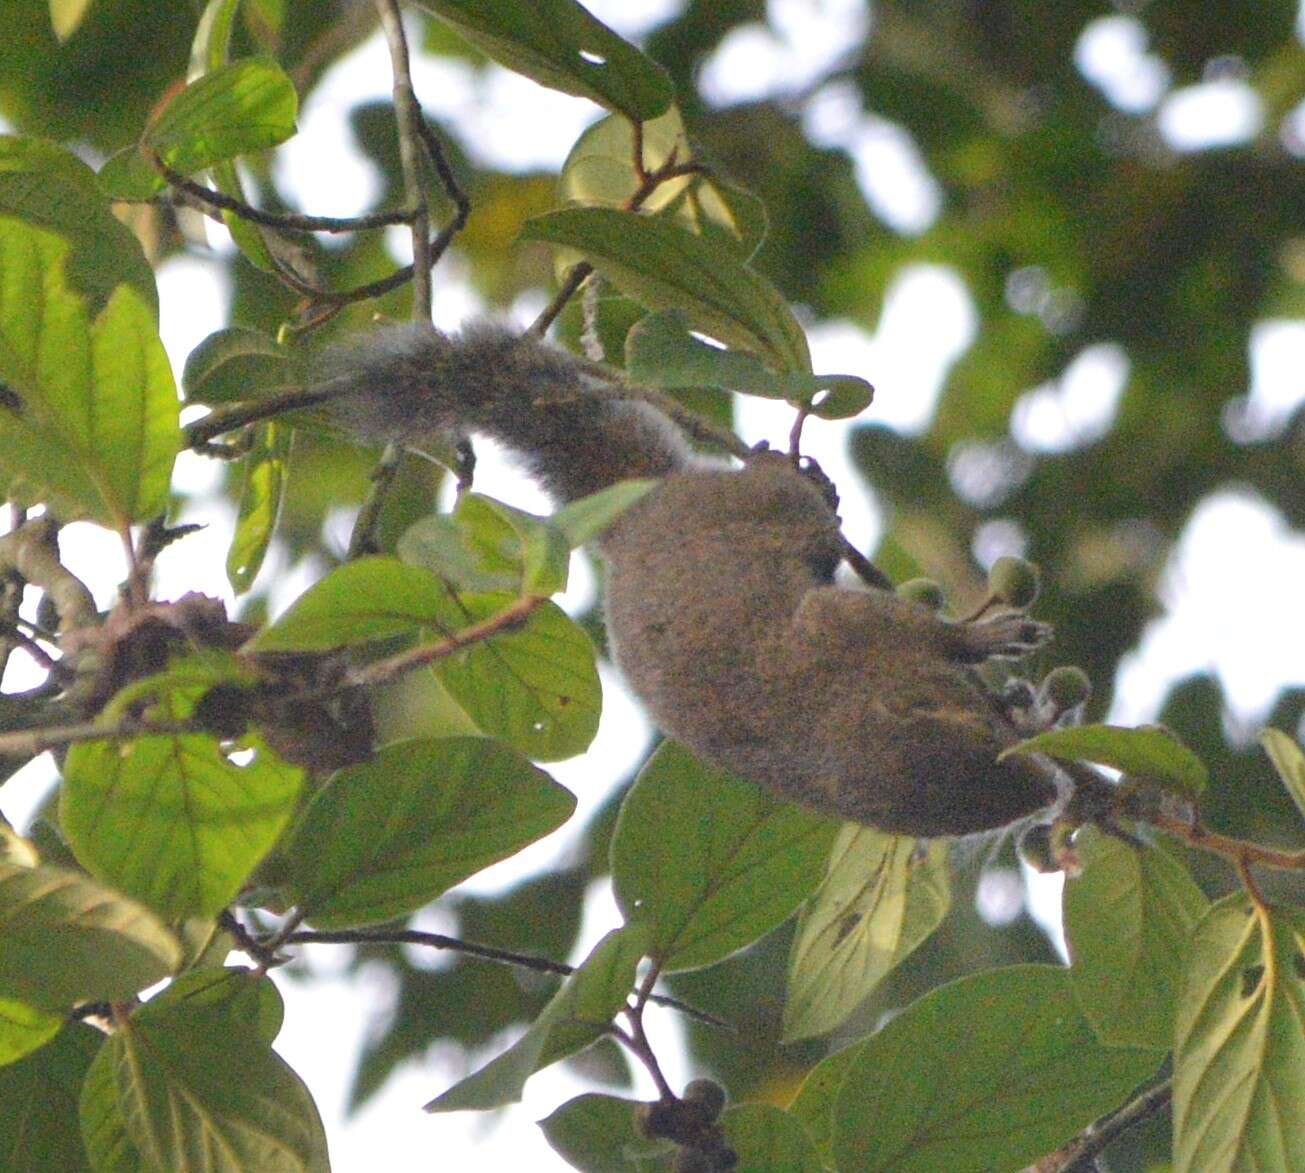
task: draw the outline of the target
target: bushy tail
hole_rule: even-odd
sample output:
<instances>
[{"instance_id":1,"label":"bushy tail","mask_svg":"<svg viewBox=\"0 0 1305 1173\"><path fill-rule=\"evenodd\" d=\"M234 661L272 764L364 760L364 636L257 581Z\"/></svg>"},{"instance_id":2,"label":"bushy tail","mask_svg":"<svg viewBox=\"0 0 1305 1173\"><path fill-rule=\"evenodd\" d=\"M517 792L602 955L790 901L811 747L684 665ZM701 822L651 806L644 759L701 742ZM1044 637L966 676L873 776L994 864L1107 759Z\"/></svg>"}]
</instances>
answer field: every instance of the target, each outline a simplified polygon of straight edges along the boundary
<instances>
[{"instance_id":1,"label":"bushy tail","mask_svg":"<svg viewBox=\"0 0 1305 1173\"><path fill-rule=\"evenodd\" d=\"M625 478L665 476L688 463L689 449L680 430L651 405L596 396L603 381L566 352L541 341L489 325L478 325L450 337L421 322L377 326L325 352L321 364L323 378L329 381L331 413L361 438L410 441L434 432L459 437L471 432L483 432L518 454L546 490L563 503L596 491Z\"/></svg>"}]
</instances>

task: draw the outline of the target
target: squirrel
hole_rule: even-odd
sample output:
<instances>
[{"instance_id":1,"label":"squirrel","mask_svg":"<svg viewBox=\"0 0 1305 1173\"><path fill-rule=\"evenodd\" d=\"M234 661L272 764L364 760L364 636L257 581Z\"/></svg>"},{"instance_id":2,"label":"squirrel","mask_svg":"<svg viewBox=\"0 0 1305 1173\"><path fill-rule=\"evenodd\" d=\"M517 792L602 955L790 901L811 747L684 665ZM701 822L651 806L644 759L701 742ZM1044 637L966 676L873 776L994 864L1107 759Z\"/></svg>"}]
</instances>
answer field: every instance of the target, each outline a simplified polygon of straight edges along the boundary
<instances>
[{"instance_id":1,"label":"squirrel","mask_svg":"<svg viewBox=\"0 0 1305 1173\"><path fill-rule=\"evenodd\" d=\"M679 426L647 402L613 397L620 378L536 338L482 323L451 337L424 323L375 325L320 355L332 416L361 439L410 443L435 432L457 441L481 432L516 453L550 496L563 504L628 478L654 478L659 482L614 522L595 543L606 565L605 619L616 664L659 728L711 763L812 809L893 833L923 837L960 836L1009 826L1056 805L1063 778L1046 758L999 753L1028 734L1015 710L986 686L974 669L989 657L1022 655L1045 640L1050 629L1012 610L958 623L889 590L845 587L833 581L844 550L832 494L785 455L759 450L738 468L717 466L696 455Z\"/></svg>"}]
</instances>

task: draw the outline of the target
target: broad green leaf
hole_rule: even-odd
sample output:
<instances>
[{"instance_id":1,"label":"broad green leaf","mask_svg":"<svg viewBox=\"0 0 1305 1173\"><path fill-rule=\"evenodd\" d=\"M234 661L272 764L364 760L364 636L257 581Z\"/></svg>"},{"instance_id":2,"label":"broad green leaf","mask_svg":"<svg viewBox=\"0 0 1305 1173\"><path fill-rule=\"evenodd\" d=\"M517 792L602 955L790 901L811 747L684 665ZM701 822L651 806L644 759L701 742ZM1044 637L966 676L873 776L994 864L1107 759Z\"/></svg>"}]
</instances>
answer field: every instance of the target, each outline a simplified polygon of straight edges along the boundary
<instances>
[{"instance_id":1,"label":"broad green leaf","mask_svg":"<svg viewBox=\"0 0 1305 1173\"><path fill-rule=\"evenodd\" d=\"M766 234L765 206L753 195L701 172L665 180L643 199L640 209L646 212L671 211L685 228L735 248L746 259L753 255ZM620 116L607 116L586 129L571 149L559 175L559 196L567 204L626 207L644 182L635 169L633 128L630 121ZM643 165L646 172L654 171L672 159L681 165L693 159L679 110L673 106L664 114L642 124Z\"/></svg>"},{"instance_id":2,"label":"broad green leaf","mask_svg":"<svg viewBox=\"0 0 1305 1173\"><path fill-rule=\"evenodd\" d=\"M322 650L418 632L423 626L451 632L469 622L443 582L429 571L381 556L357 559L333 570L297 599L281 617L257 635L248 646L258 652Z\"/></svg>"},{"instance_id":3,"label":"broad green leaf","mask_svg":"<svg viewBox=\"0 0 1305 1173\"><path fill-rule=\"evenodd\" d=\"M293 814L303 778L303 770L285 763L252 738L238 751L225 751L217 737L204 734L173 734L80 743L68 752L60 798L60 825L83 867L171 918L214 915L231 901L254 868L274 844ZM173 692L161 687L156 712L165 719L180 720L188 716L203 689L182 676Z\"/></svg>"},{"instance_id":4,"label":"broad green leaf","mask_svg":"<svg viewBox=\"0 0 1305 1173\"><path fill-rule=\"evenodd\" d=\"M61 43L66 41L77 31L92 0L49 0L51 23L57 39Z\"/></svg>"},{"instance_id":5,"label":"broad green leaf","mask_svg":"<svg viewBox=\"0 0 1305 1173\"><path fill-rule=\"evenodd\" d=\"M826 418L842 418L858 414L873 400L873 389L867 381L851 375L816 376L799 372L777 373L768 370L755 355L713 346L691 335L683 311L671 310L647 316L631 328L626 337L626 369L633 380L658 387L709 387L810 405L813 414Z\"/></svg>"},{"instance_id":6,"label":"broad green leaf","mask_svg":"<svg viewBox=\"0 0 1305 1173\"><path fill-rule=\"evenodd\" d=\"M833 1151L840 1169L902 1173L989 1173L994 1170L1017 1170L1050 1152L1098 1116L1115 1107L1160 1064L1159 1052L1103 1047L1075 1003L1067 970L1045 966L1024 965L984 972L946 985L927 994L855 1049L835 1104Z\"/></svg>"},{"instance_id":7,"label":"broad green leaf","mask_svg":"<svg viewBox=\"0 0 1305 1173\"><path fill-rule=\"evenodd\" d=\"M176 983L123 1022L96 1059L83 1091L81 1107L83 1131L97 1168L131 1169L133 1157L148 1168L240 1173L255 1169L284 1173L325 1173L329 1168L324 1131L312 1098L300 1079L272 1049L262 1010L267 997L280 1002L274 991L251 999L250 988L271 988L270 979L245 973L222 976L229 997L214 997L222 988L211 983L198 990L186 982Z\"/></svg>"},{"instance_id":8,"label":"broad green leaf","mask_svg":"<svg viewBox=\"0 0 1305 1173\"><path fill-rule=\"evenodd\" d=\"M768 796L752 784L701 764L685 748L667 741L648 761L620 809L611 849L613 880L619 905L626 917L650 925L653 932L651 951L667 971L709 965L746 946L783 921L819 884L838 823Z\"/></svg>"},{"instance_id":9,"label":"broad green leaf","mask_svg":"<svg viewBox=\"0 0 1305 1173\"><path fill-rule=\"evenodd\" d=\"M63 1015L38 1008L12 998L0 997L0 1067L10 1064L42 1046L58 1032L65 1020Z\"/></svg>"},{"instance_id":10,"label":"broad green leaf","mask_svg":"<svg viewBox=\"0 0 1305 1173\"><path fill-rule=\"evenodd\" d=\"M90 1173L78 1124L78 1101L85 1074L105 1035L81 1023L69 1023L44 1046L11 1065L0 1068L0 1101L5 1107L0 1113L0 1168L17 1172L25 1169L65 1173Z\"/></svg>"},{"instance_id":11,"label":"broad green leaf","mask_svg":"<svg viewBox=\"0 0 1305 1173\"><path fill-rule=\"evenodd\" d=\"M1064 923L1072 964L1071 975L1077 1000L1101 1041L1108 1045L1168 1048L1172 1045L1176 994L1184 971L1187 949L1193 928L1209 904L1184 867L1158 847L1146 845L1137 848L1087 827L1074 840L1083 871L1066 882L1064 893Z\"/></svg>"},{"instance_id":12,"label":"broad green leaf","mask_svg":"<svg viewBox=\"0 0 1305 1173\"><path fill-rule=\"evenodd\" d=\"M1270 758L1278 774L1300 812L1305 816L1305 754L1292 738L1278 729L1266 728L1260 733L1259 742Z\"/></svg>"},{"instance_id":13,"label":"broad green leaf","mask_svg":"<svg viewBox=\"0 0 1305 1173\"><path fill-rule=\"evenodd\" d=\"M834 1110L843 1082L856 1059L863 1043L856 1043L844 1047L827 1056L808 1072L797 1094L788 1107L789 1113L802 1121L808 1134L828 1165L833 1166Z\"/></svg>"},{"instance_id":14,"label":"broad green leaf","mask_svg":"<svg viewBox=\"0 0 1305 1173\"><path fill-rule=\"evenodd\" d=\"M586 1173L639 1173L649 1167L643 1163L666 1159L667 1167L676 1147L666 1140L648 1140L638 1129L636 1114L640 1106L639 1102L595 1093L586 1093L567 1101L539 1123L550 1146L574 1168Z\"/></svg>"},{"instance_id":15,"label":"broad green leaf","mask_svg":"<svg viewBox=\"0 0 1305 1173\"><path fill-rule=\"evenodd\" d=\"M1205 787L1208 777L1207 770L1198 757L1169 731L1157 726L1134 728L1105 725L1085 725L1051 730L1034 736L1005 751L1002 756L1013 753L1041 752L1054 757L1092 762L1116 768L1129 775L1173 785L1188 794L1197 794Z\"/></svg>"},{"instance_id":16,"label":"broad green leaf","mask_svg":"<svg viewBox=\"0 0 1305 1173\"><path fill-rule=\"evenodd\" d=\"M681 308L692 326L730 344L759 352L769 364L782 371L810 372L810 355L803 330L775 286L740 260L737 251L686 231L673 220L601 207L562 209L527 221L521 239L544 242L580 252L602 276L653 310Z\"/></svg>"},{"instance_id":17,"label":"broad green leaf","mask_svg":"<svg viewBox=\"0 0 1305 1173\"><path fill-rule=\"evenodd\" d=\"M458 590L478 592L504 590L545 594L544 587L564 587L562 554L593 539L655 484L651 479L621 482L570 503L548 518L537 518L475 493L463 493L452 515L434 515L415 522L400 538L396 549L402 561L429 569ZM533 580L526 582L527 558L538 560L547 577L536 570Z\"/></svg>"},{"instance_id":18,"label":"broad green leaf","mask_svg":"<svg viewBox=\"0 0 1305 1173\"><path fill-rule=\"evenodd\" d=\"M570 548L564 535L547 520L489 498L482 498L485 506L511 528L518 545L522 570L521 593L543 597L565 590L569 571Z\"/></svg>"},{"instance_id":19,"label":"broad green leaf","mask_svg":"<svg viewBox=\"0 0 1305 1173\"><path fill-rule=\"evenodd\" d=\"M253 400L300 383L307 374L294 354L262 332L242 327L229 327L210 334L189 353L182 374L182 387L188 403L220 404Z\"/></svg>"},{"instance_id":20,"label":"broad green leaf","mask_svg":"<svg viewBox=\"0 0 1305 1173\"><path fill-rule=\"evenodd\" d=\"M648 120L666 111L673 98L673 85L664 69L591 15L576 0L418 0L419 6L446 21L495 61L548 87L590 99L633 120Z\"/></svg>"},{"instance_id":21,"label":"broad green leaf","mask_svg":"<svg viewBox=\"0 0 1305 1173\"><path fill-rule=\"evenodd\" d=\"M817 1149L801 1120L776 1106L763 1103L746 1103L727 1108L721 1117L720 1124L728 1144L738 1157L736 1168L744 1173L823 1173L824 1166Z\"/></svg>"},{"instance_id":22,"label":"broad green leaf","mask_svg":"<svg viewBox=\"0 0 1305 1173\"><path fill-rule=\"evenodd\" d=\"M320 927L343 927L388 920L416 910L468 876L512 854L564 823L576 807L573 795L502 744L474 737L402 742L383 749L369 762L339 771L311 802L285 851L287 884L299 909Z\"/></svg>"},{"instance_id":23,"label":"broad green leaf","mask_svg":"<svg viewBox=\"0 0 1305 1173\"><path fill-rule=\"evenodd\" d=\"M571 502L559 509L549 521L563 534L570 548L576 548L598 537L619 517L658 483L653 480L635 479L620 482Z\"/></svg>"},{"instance_id":24,"label":"broad green leaf","mask_svg":"<svg viewBox=\"0 0 1305 1173\"><path fill-rule=\"evenodd\" d=\"M828 874L800 917L790 956L784 1023L785 1042L835 1029L869 995L879 982L937 927L950 902L945 841L926 844L849 823L842 828L831 853Z\"/></svg>"},{"instance_id":25,"label":"broad green leaf","mask_svg":"<svg viewBox=\"0 0 1305 1173\"><path fill-rule=\"evenodd\" d=\"M149 910L80 874L48 866L29 868L0 863L0 997L54 1010L64 1010L81 1001L126 999L166 976L181 963L181 949L177 940Z\"/></svg>"},{"instance_id":26,"label":"broad green leaf","mask_svg":"<svg viewBox=\"0 0 1305 1173\"><path fill-rule=\"evenodd\" d=\"M235 532L226 560L226 574L234 592L240 594L248 590L257 576L274 534L289 473L289 460L293 437L293 429L281 422L270 422L258 428L253 446L245 458L245 472Z\"/></svg>"},{"instance_id":27,"label":"broad green leaf","mask_svg":"<svg viewBox=\"0 0 1305 1173\"><path fill-rule=\"evenodd\" d=\"M118 284L92 320L83 298L69 286L70 239L0 215L0 377L20 400L21 408L0 407L0 478L9 497L24 503L50 502L66 521L86 517L118 529L160 514L166 507L172 464L179 447L178 406L168 361L158 336L153 309L130 284Z\"/></svg>"},{"instance_id":28,"label":"broad green leaf","mask_svg":"<svg viewBox=\"0 0 1305 1173\"><path fill-rule=\"evenodd\" d=\"M434 664L434 671L456 701L484 733L502 738L533 760L550 761L571 757L587 748L596 733L601 709L601 690L592 643L586 633L556 605L548 601L535 609L523 624L466 647ZM497 615L515 600L510 594L463 595L459 601L470 623Z\"/></svg>"},{"instance_id":29,"label":"broad green leaf","mask_svg":"<svg viewBox=\"0 0 1305 1173\"><path fill-rule=\"evenodd\" d=\"M210 0L197 25L191 48L190 79L219 68L227 63L235 18L240 6L240 0ZM275 272L276 266L262 235L262 228L230 212L222 212L223 218L237 245L250 261L265 271ZM215 165L212 172L215 186L224 193L245 202L243 186L233 162L225 161ZM281 13L277 11L275 26L279 27ZM259 13L265 19L269 13Z\"/></svg>"},{"instance_id":30,"label":"broad green leaf","mask_svg":"<svg viewBox=\"0 0 1305 1173\"><path fill-rule=\"evenodd\" d=\"M115 1070L119 1057L111 1044L106 1041L99 1049L90 1065L81 1088L78 1106L81 1138L94 1173L154 1173L129 1136L118 1097Z\"/></svg>"},{"instance_id":31,"label":"broad green leaf","mask_svg":"<svg viewBox=\"0 0 1305 1173\"><path fill-rule=\"evenodd\" d=\"M463 493L452 515L438 514L420 519L407 529L397 543L397 553L403 562L430 570L458 591L520 591L523 577L522 551L517 533L501 513L493 508L486 497L476 493Z\"/></svg>"},{"instance_id":32,"label":"broad green leaf","mask_svg":"<svg viewBox=\"0 0 1305 1173\"><path fill-rule=\"evenodd\" d=\"M1174 1066L1174 1173L1201 1173L1212 1169L1305 1171L1305 913L1298 909L1257 910L1243 893L1216 903L1196 927L1179 1001Z\"/></svg>"},{"instance_id":33,"label":"broad green leaf","mask_svg":"<svg viewBox=\"0 0 1305 1173\"><path fill-rule=\"evenodd\" d=\"M153 271L132 231L115 217L92 169L65 148L40 139L0 135L0 216L11 216L63 238L69 245L63 276L70 290L86 298L86 312L93 317L98 314L119 284L129 284L157 319L157 295ZM9 276L0 281L0 289L8 289ZM20 298L19 308L31 313L32 305L23 306ZM0 298L0 309L7 298Z\"/></svg>"},{"instance_id":34,"label":"broad green leaf","mask_svg":"<svg viewBox=\"0 0 1305 1173\"><path fill-rule=\"evenodd\" d=\"M194 80L169 101L146 128L139 145L115 154L101 170L98 181L111 196L136 200L162 189L166 181L153 170L147 156L152 151L174 170L189 174L247 153L277 145L294 135L298 100L292 83L273 58L253 57L220 66Z\"/></svg>"},{"instance_id":35,"label":"broad green leaf","mask_svg":"<svg viewBox=\"0 0 1305 1173\"><path fill-rule=\"evenodd\" d=\"M429 1112L495 1108L518 1101L527 1078L537 1070L586 1047L601 1037L614 1017L626 1003L640 959L648 953L649 934L643 925L626 925L607 934L566 982L523 1036L505 1052L425 1106Z\"/></svg>"}]
</instances>

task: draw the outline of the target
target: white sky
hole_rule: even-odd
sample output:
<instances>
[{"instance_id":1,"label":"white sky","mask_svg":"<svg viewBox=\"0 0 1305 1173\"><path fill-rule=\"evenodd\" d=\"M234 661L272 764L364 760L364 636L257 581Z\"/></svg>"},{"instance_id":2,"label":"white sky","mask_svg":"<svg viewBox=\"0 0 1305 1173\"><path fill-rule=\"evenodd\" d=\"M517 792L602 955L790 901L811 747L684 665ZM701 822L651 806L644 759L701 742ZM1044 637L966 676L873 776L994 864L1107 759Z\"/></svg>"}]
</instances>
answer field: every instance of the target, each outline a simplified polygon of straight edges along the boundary
<instances>
[{"instance_id":1,"label":"white sky","mask_svg":"<svg viewBox=\"0 0 1305 1173\"><path fill-rule=\"evenodd\" d=\"M1193 671L1215 671L1237 721L1250 725L1266 713L1282 685L1305 682L1305 626L1295 621L1305 569L1305 539L1250 490L1231 486L1198 507L1171 561L1160 595L1166 611L1120 668L1114 720L1153 720L1171 683ZM309 1083L325 1115L335 1169L484 1168L487 1144L497 1166L525 1160L540 1171L564 1169L532 1123L572 1095L591 1089L557 1066L532 1078L522 1105L491 1117L470 1113L428 1118L417 1109L454 1079L466 1057L445 1050L402 1068L381 1096L353 1120L342 1120L343 1095L361 1043L392 996L377 973L342 976L340 947L319 947L311 953L318 981L288 987L287 1019L277 1047ZM875 328L845 320L819 323L809 332L817 370L865 374L879 391L865 417L911 434L926 428L946 373L975 337L976 314L962 281L947 267L919 265L896 275ZM1176 150L1197 150L1244 141L1259 131L1264 111L1234 60L1217 62L1202 83L1173 91L1166 65L1148 53L1145 29L1135 18L1117 14L1091 22L1074 56L1081 73L1123 112L1155 112L1160 135ZM558 168L576 136L599 113L591 104L545 90L495 67L477 73L459 62L415 61L416 92L427 109L461 128L462 143L481 162L505 168ZM714 105L807 91L860 40L869 19L863 0L770 0L770 24L735 29L703 67L703 92ZM346 117L358 101L389 96L389 57L375 39L333 68L302 109L299 134L278 152L278 181L286 195L316 213L344 216L367 209L380 186L370 164L352 151ZM814 140L848 149L867 202L889 226L908 235L925 230L939 214L942 196L906 129L864 110L856 90L836 82L809 94L803 124ZM1102 342L1084 349L1055 382L1025 392L1011 416L1013 442L1027 455L1071 451L1106 432L1127 379L1128 359L1120 347ZM1240 440L1270 437L1305 396L1305 324L1266 321L1252 339L1253 384L1229 404L1228 433ZM646 749L650 727L618 682L605 672L603 722L591 752L552 770L580 798L576 829ZM229 287L218 263L198 255L173 258L159 272L163 337L177 372L198 341L226 323ZM200 496L186 516L211 523L159 559L159 594L169 597L219 584L233 517L201 496L218 480L211 463L185 456L178 464L179 485ZM863 549L876 545L883 522L847 455L847 425L811 420L804 445L840 486L848 535ZM65 530L64 556L106 606L124 570L116 540L88 525ZM489 893L556 863L575 834L564 832L470 881L467 889ZM589 0L587 7L626 36L636 36L680 10L680 0ZM540 493L486 447L477 470L477 487L543 513ZM746 440L784 438L792 417L780 404L742 399L738 427ZM47 763L35 763L0 794L0 808L20 826L52 775ZM452 328L481 310L475 297L446 267L437 283L436 321ZM577 959L619 918L607 884L599 884L588 897ZM1059 312L1056 291L1028 270L1007 290L1014 307L1033 313ZM674 1085L687 1080L675 1019L657 1014L653 1040ZM311 567L291 576L275 551L263 573L277 583L273 604L282 608L312 580ZM1014 874L985 878L979 901L994 922L1010 917ZM998 521L986 527L975 547L984 559L1019 542L1018 528ZM1039 882L1028 895L1039 919L1056 933L1056 884ZM566 603L572 611L586 605L594 587L586 566L577 559ZM347 532L348 517L338 517L331 532ZM400 260L404 246L398 233L389 237ZM518 317L527 321L538 306L522 306ZM478 1065L508 1041L471 1060Z\"/></svg>"}]
</instances>

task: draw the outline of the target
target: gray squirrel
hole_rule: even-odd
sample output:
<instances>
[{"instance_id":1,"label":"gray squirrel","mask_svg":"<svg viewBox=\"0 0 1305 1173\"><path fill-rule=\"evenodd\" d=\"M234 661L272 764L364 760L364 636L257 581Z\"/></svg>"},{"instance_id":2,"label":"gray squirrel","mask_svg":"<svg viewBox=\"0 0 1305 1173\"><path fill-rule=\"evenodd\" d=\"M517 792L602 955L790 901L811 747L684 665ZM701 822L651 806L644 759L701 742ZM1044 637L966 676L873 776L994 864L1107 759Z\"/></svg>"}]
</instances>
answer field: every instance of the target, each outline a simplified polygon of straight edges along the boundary
<instances>
[{"instance_id":1,"label":"gray squirrel","mask_svg":"<svg viewBox=\"0 0 1305 1173\"><path fill-rule=\"evenodd\" d=\"M972 667L991 657L1024 653L1046 638L1046 627L1010 610L973 622L949 622L927 607L885 590L848 588L833 582L843 552L837 515L828 494L785 455L760 451L735 469L711 464L695 455L682 432L667 416L645 402L612 397L616 376L605 380L597 367L543 341L480 324L453 338L419 322L376 326L326 351L320 359L334 417L361 438L412 442L433 432L456 440L482 432L517 453L548 493L563 504L627 478L657 478L660 483L613 523L596 544L607 565L606 620L615 662L658 726L706 760L813 809L899 834L950 837L1005 827L1052 806L1059 796L1058 771L1043 758L997 755L1027 734L1012 709L985 686Z\"/></svg>"}]
</instances>

